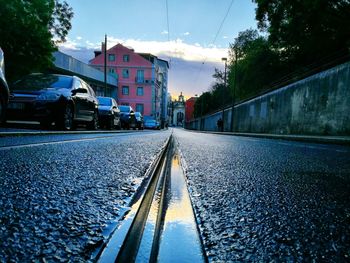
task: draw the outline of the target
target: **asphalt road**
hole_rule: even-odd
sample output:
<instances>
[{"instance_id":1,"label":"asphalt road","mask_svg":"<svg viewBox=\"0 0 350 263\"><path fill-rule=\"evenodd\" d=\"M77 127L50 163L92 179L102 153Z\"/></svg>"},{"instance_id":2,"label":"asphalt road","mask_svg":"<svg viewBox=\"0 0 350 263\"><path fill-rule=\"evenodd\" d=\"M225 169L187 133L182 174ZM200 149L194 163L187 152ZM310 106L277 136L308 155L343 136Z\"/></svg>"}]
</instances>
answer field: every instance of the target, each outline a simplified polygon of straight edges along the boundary
<instances>
[{"instance_id":1,"label":"asphalt road","mask_svg":"<svg viewBox=\"0 0 350 263\"><path fill-rule=\"evenodd\" d=\"M175 136L181 153L190 191L206 252L210 261L219 262L350 262L350 147L296 142L279 140L206 134L175 130Z\"/></svg>"},{"instance_id":2,"label":"asphalt road","mask_svg":"<svg viewBox=\"0 0 350 263\"><path fill-rule=\"evenodd\" d=\"M93 253L108 236L115 223L123 214L133 193L140 184L149 166L170 134L170 131L154 132L147 131L128 134L104 134L6 137L0 139L0 262L65 262L69 260L73 262L87 262L93 257Z\"/></svg>"},{"instance_id":3,"label":"asphalt road","mask_svg":"<svg viewBox=\"0 0 350 263\"><path fill-rule=\"evenodd\" d=\"M349 262L350 251L350 147L338 146L189 132L174 128L174 136L180 153L206 254L211 262L226 262L230 261L281 262ZM143 179L148 167L170 134L170 131L147 131L124 134L82 134L12 137L0 137L0 262L18 262L39 261L58 262L63 261L84 262L92 260L96 250L108 236L111 230L127 208L128 203Z\"/></svg>"}]
</instances>

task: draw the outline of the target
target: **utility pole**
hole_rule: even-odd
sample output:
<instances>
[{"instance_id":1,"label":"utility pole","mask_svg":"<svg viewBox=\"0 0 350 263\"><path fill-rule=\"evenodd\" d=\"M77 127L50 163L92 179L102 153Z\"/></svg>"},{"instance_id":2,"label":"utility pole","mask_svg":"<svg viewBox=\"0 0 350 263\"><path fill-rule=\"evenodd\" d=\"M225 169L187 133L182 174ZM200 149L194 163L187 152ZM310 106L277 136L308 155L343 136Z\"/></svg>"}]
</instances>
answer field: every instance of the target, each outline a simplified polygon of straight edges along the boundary
<instances>
[{"instance_id":1,"label":"utility pole","mask_svg":"<svg viewBox=\"0 0 350 263\"><path fill-rule=\"evenodd\" d=\"M235 56L234 69L234 77L233 94L232 103L231 120L231 132L234 132L234 116L235 98L235 91L237 87L237 62L238 58L237 53L237 48L235 44L234 49Z\"/></svg>"},{"instance_id":2,"label":"utility pole","mask_svg":"<svg viewBox=\"0 0 350 263\"><path fill-rule=\"evenodd\" d=\"M203 104L204 96L202 92L201 98L202 96L201 100L200 113L200 130L204 130L203 117Z\"/></svg>"},{"instance_id":3,"label":"utility pole","mask_svg":"<svg viewBox=\"0 0 350 263\"><path fill-rule=\"evenodd\" d=\"M223 60L222 61L226 62L225 63L224 76L224 86L222 94L222 121L221 130L223 133L224 129L224 108L225 98L226 84L227 86L226 82L227 76L226 78L227 64L227 58L225 57L221 59Z\"/></svg>"},{"instance_id":4,"label":"utility pole","mask_svg":"<svg viewBox=\"0 0 350 263\"><path fill-rule=\"evenodd\" d=\"M105 93L106 95L107 89L107 36L105 33L104 49L104 79Z\"/></svg>"}]
</instances>

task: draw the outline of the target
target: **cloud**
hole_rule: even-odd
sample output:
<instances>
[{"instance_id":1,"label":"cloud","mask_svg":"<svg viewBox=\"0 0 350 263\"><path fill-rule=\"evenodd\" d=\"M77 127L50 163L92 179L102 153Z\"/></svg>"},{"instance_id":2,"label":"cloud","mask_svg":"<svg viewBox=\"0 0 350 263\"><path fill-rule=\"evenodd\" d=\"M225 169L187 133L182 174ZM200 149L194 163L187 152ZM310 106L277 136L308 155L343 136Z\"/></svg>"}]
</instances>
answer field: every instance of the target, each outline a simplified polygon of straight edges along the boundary
<instances>
[{"instance_id":1,"label":"cloud","mask_svg":"<svg viewBox=\"0 0 350 263\"><path fill-rule=\"evenodd\" d=\"M199 44L191 44L185 43L182 39L178 39L169 41L144 41L132 39L121 39L110 37L108 41L108 46L112 46L118 43L131 47L137 52L151 53L157 56L169 57L180 58L184 60L191 61L202 61L219 62L221 58L227 56L228 50L225 48L220 48L214 45L211 45L206 47Z\"/></svg>"},{"instance_id":2,"label":"cloud","mask_svg":"<svg viewBox=\"0 0 350 263\"><path fill-rule=\"evenodd\" d=\"M169 41L147 41L136 39L121 39L113 37L108 37L108 47L111 47L119 43L123 44L124 46L131 47L137 52L147 53L151 53L157 56L168 57L180 58L184 60L191 61L197 61L220 62L222 57L226 57L228 52L228 48L222 48L215 45L211 44L207 46L203 46L198 43L192 44L185 43L182 39L178 39ZM68 39L66 40L68 41L60 45L61 48L67 48L75 50L80 49L83 45L74 40ZM99 49L101 44L99 43L93 43L87 40L84 45L94 49Z\"/></svg>"},{"instance_id":3,"label":"cloud","mask_svg":"<svg viewBox=\"0 0 350 263\"><path fill-rule=\"evenodd\" d=\"M164 30L160 33L163 35L167 35L168 33L168 31L166 30Z\"/></svg>"},{"instance_id":4,"label":"cloud","mask_svg":"<svg viewBox=\"0 0 350 263\"><path fill-rule=\"evenodd\" d=\"M183 35L187 36L190 35L190 32L185 32Z\"/></svg>"},{"instance_id":5,"label":"cloud","mask_svg":"<svg viewBox=\"0 0 350 263\"><path fill-rule=\"evenodd\" d=\"M82 40L82 37L81 36L77 36L76 39L78 40Z\"/></svg>"},{"instance_id":6,"label":"cloud","mask_svg":"<svg viewBox=\"0 0 350 263\"><path fill-rule=\"evenodd\" d=\"M212 77L215 68L223 69L222 57L227 57L228 50L225 48L220 48L214 45L207 46L203 46L198 43L193 44L185 43L182 39L178 39L170 41L147 41L136 39L123 39L108 37L108 47L112 47L119 42L125 46L133 48L136 52L145 53L151 53L163 59L170 61L169 84L169 91L176 97L181 91L188 97L208 90L214 80ZM85 41L83 45L75 40L67 39L67 41L58 47L61 51L74 57L86 63L94 57L94 50L100 50L102 43L93 43L89 41Z\"/></svg>"}]
</instances>

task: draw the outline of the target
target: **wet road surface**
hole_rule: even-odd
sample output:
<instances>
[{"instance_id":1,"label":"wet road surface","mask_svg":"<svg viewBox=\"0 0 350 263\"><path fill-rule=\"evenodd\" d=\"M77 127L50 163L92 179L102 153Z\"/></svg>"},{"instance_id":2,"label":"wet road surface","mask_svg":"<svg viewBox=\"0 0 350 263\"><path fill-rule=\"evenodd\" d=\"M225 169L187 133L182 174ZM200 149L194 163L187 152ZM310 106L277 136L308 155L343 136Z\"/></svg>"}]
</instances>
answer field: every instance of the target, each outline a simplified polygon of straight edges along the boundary
<instances>
[{"instance_id":1,"label":"wet road surface","mask_svg":"<svg viewBox=\"0 0 350 263\"><path fill-rule=\"evenodd\" d=\"M262 262L276 261L281 262L345 262L350 260L350 151L349 147L197 133L174 128L174 136L185 173L193 206L206 253L210 262L245 262L249 261ZM143 132L132 134L100 134L9 137L0 138L0 262L24 262L33 261L64 262L68 259L75 262L86 262L91 260L96 250L109 235L123 214L149 166L170 134L170 130L159 132Z\"/></svg>"},{"instance_id":2,"label":"wet road surface","mask_svg":"<svg viewBox=\"0 0 350 263\"><path fill-rule=\"evenodd\" d=\"M225 262L229 261L240 262L348 262L350 257L350 147L284 141L197 133L176 130L174 134L183 159L190 192L207 255L211 262Z\"/></svg>"},{"instance_id":3,"label":"wet road surface","mask_svg":"<svg viewBox=\"0 0 350 263\"><path fill-rule=\"evenodd\" d=\"M121 134L94 139L95 135L33 136L29 136L14 138L0 138L0 176L0 262L25 262L36 261L63 262L69 260L76 262L85 262L89 260L92 254L102 243L108 233L108 225L120 216L129 199L140 184L148 167L168 137L170 133L166 132L148 132L125 135Z\"/></svg>"}]
</instances>

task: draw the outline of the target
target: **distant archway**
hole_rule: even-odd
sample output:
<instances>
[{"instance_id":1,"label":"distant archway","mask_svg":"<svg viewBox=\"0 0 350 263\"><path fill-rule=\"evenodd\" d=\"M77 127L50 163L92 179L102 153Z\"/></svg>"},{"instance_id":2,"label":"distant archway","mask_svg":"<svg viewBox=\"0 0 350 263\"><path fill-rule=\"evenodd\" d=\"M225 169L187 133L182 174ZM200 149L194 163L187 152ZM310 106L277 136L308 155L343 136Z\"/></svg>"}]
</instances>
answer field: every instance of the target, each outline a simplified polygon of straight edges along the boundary
<instances>
[{"instance_id":1,"label":"distant archway","mask_svg":"<svg viewBox=\"0 0 350 263\"><path fill-rule=\"evenodd\" d=\"M178 126L183 124L184 118L184 113L182 112L178 112L177 115L177 121L176 125L178 125Z\"/></svg>"}]
</instances>

